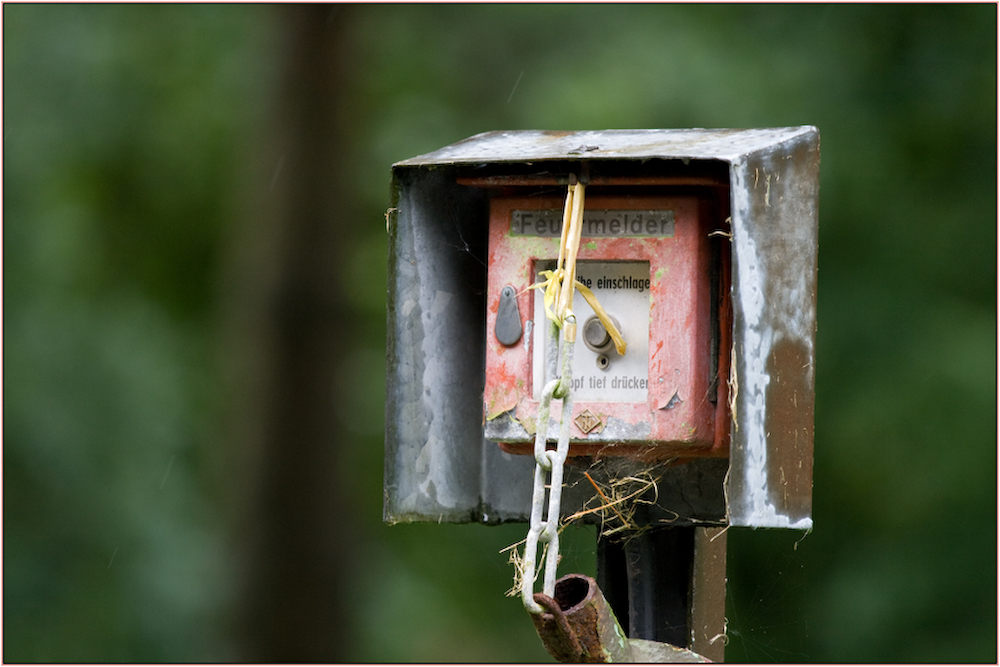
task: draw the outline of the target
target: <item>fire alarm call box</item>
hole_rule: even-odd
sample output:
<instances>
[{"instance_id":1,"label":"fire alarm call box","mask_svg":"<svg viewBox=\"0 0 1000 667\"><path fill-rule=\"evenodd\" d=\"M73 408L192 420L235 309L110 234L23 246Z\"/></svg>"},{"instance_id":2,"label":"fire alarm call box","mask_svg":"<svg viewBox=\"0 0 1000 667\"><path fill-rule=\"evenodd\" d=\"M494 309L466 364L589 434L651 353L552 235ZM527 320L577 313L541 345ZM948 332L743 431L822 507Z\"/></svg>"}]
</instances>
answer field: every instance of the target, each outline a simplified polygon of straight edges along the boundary
<instances>
[{"instance_id":1,"label":"fire alarm call box","mask_svg":"<svg viewBox=\"0 0 1000 667\"><path fill-rule=\"evenodd\" d=\"M568 424L570 445L562 512L577 512L592 500L594 475L635 468L654 469L659 482L656 507L642 505L648 519L678 525L723 525L808 528L811 523L818 227L819 134L815 127L790 128L486 132L393 165L391 202L387 213L388 251L385 517L389 521L526 521L532 503L534 459L530 454L540 430L551 443ZM558 259L568 187L574 178L585 185L576 276L608 315L600 319L578 289L571 307L576 320L570 400L552 400L547 424L539 422L541 390L555 374L556 349L539 284ZM620 332L626 345L620 352L604 322ZM566 421L561 413L564 403L572 406Z\"/></svg>"},{"instance_id":2,"label":"fire alarm call box","mask_svg":"<svg viewBox=\"0 0 1000 667\"><path fill-rule=\"evenodd\" d=\"M685 194L681 188L635 186L619 180L613 184L588 186L576 269L577 281L592 291L627 343L622 355L589 303L577 291L572 305L579 329L573 352L571 454L625 454L651 458L725 455L728 429L728 352L729 344L728 261L711 235L723 233L718 202L702 194ZM540 393L544 385L549 327L543 304L543 290L530 288L543 280L542 271L555 269L563 221L565 186L542 196L499 196L490 200L486 329L485 436L513 454L531 452L536 431ZM559 403L554 405L547 428L555 439L561 415Z\"/></svg>"}]
</instances>

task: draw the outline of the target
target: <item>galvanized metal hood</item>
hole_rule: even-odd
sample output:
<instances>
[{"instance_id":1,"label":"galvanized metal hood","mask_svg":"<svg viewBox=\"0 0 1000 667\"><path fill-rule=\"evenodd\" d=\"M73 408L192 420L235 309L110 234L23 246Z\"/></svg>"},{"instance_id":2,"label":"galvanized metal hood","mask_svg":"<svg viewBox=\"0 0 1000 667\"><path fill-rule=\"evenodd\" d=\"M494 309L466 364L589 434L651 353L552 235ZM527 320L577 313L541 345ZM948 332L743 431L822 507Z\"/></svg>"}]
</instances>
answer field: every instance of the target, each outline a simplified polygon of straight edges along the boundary
<instances>
[{"instance_id":1,"label":"galvanized metal hood","mask_svg":"<svg viewBox=\"0 0 1000 667\"><path fill-rule=\"evenodd\" d=\"M761 129L711 129L567 131L526 130L485 132L429 153L396 163L394 167L491 163L578 159L583 158L598 160L609 159L644 160L653 158L670 159L716 159L732 162L756 152L772 149L779 144L817 133L814 127L789 127Z\"/></svg>"}]
</instances>

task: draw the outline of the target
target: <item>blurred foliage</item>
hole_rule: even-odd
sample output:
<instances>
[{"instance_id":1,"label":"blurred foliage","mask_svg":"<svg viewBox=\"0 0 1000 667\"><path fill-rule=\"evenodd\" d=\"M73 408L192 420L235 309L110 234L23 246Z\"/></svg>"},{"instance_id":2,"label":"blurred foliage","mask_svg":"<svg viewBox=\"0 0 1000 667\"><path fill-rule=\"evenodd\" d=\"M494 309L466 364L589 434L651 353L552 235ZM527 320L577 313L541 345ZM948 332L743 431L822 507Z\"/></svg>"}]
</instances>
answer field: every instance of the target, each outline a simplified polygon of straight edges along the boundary
<instances>
[{"instance_id":1,"label":"blurred foliage","mask_svg":"<svg viewBox=\"0 0 1000 667\"><path fill-rule=\"evenodd\" d=\"M353 261L342 270L363 334L341 377L352 426L348 484L364 532L344 539L362 564L343 600L357 613L356 661L543 661L547 659L519 602L502 597L512 574L500 549L523 538L523 526L381 526L385 236L389 165L486 130L817 125L822 134L822 161L814 533L730 530L729 661L996 661L996 5L362 5L331 10L329 21L351 21L351 85L343 92L350 127L350 208L362 212ZM275 7L227 5L4 5L4 661L209 661L230 659L234 547L230 541L234 446L221 444L229 412L224 314L240 293L224 289L230 250L275 173L265 136L282 51ZM593 571L593 532L573 531L562 571Z\"/></svg>"},{"instance_id":2,"label":"blurred foliage","mask_svg":"<svg viewBox=\"0 0 1000 667\"><path fill-rule=\"evenodd\" d=\"M263 117L266 89L254 77L266 71L267 13L260 8L193 6L21 5L4 7L4 658L8 661L139 661L225 659L216 621L228 595L217 454L213 450L221 399L212 339L219 258L243 185L236 165Z\"/></svg>"}]
</instances>

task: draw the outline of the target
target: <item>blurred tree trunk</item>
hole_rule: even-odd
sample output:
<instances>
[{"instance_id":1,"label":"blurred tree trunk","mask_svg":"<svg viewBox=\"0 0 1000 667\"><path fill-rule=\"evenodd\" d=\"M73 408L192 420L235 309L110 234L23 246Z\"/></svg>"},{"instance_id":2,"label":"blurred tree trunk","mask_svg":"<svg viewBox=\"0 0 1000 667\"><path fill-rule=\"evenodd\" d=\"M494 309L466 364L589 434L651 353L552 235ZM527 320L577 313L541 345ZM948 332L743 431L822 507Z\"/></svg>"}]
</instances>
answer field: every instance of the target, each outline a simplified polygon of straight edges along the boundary
<instances>
[{"instance_id":1,"label":"blurred tree trunk","mask_svg":"<svg viewBox=\"0 0 1000 667\"><path fill-rule=\"evenodd\" d=\"M343 296L337 272L351 246L347 207L340 184L348 125L343 109L347 59L343 50L352 8L309 4L275 7L284 53L273 109L273 131L266 139L267 191L249 194L264 205L250 217L259 217L263 228L238 230L255 236L242 244L256 247L242 269L237 333L251 358L250 385L236 388L242 396L238 442L253 452L239 546L245 570L239 597L238 659L253 662L342 662L351 654L344 588L350 564L353 521L348 500L339 496L340 454L349 444L350 434L339 428L333 411L338 359L349 347L350 305Z\"/></svg>"}]
</instances>

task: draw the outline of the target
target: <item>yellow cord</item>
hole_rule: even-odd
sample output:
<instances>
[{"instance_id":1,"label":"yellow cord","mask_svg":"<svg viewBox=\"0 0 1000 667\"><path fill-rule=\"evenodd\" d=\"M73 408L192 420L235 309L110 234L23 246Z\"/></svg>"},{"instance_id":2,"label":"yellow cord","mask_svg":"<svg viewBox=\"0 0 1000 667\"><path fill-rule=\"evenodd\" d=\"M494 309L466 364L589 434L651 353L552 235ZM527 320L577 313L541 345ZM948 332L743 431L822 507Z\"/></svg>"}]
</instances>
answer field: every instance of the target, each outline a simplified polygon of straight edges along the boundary
<instances>
[{"instance_id":1,"label":"yellow cord","mask_svg":"<svg viewBox=\"0 0 1000 667\"><path fill-rule=\"evenodd\" d=\"M585 185L579 182L573 182L568 186L557 265L555 271L542 271L540 275L545 277L544 281L532 285L529 289L544 289L544 306L547 317L556 323L570 342L575 339L575 327L565 327L566 319L573 314L572 307L574 292L577 288L593 310L613 339L617 352L621 355L625 354L626 344L621 334L592 291L576 280L576 264L583 224L584 197Z\"/></svg>"}]
</instances>

